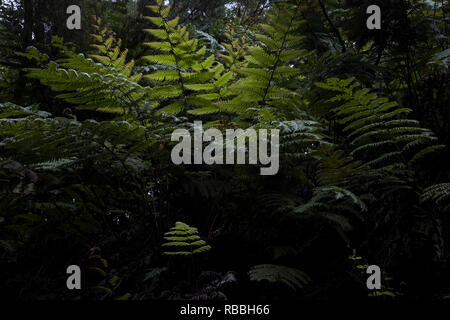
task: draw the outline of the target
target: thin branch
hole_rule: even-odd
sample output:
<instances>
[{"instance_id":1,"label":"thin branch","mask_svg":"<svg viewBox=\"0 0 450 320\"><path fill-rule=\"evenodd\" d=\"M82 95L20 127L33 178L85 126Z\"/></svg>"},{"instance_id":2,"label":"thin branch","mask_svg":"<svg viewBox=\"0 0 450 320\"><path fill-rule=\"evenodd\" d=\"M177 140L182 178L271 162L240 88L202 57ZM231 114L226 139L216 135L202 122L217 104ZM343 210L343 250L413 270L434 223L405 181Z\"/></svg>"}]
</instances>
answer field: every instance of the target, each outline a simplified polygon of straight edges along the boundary
<instances>
[{"instance_id":1,"label":"thin branch","mask_svg":"<svg viewBox=\"0 0 450 320\"><path fill-rule=\"evenodd\" d=\"M346 52L346 48L345 43L339 31L335 26L331 20L328 14L325 6L322 0L318 0L320 5L322 9L322 11L325 17L329 23L333 31L337 37L340 43L342 48L342 52Z\"/></svg>"}]
</instances>

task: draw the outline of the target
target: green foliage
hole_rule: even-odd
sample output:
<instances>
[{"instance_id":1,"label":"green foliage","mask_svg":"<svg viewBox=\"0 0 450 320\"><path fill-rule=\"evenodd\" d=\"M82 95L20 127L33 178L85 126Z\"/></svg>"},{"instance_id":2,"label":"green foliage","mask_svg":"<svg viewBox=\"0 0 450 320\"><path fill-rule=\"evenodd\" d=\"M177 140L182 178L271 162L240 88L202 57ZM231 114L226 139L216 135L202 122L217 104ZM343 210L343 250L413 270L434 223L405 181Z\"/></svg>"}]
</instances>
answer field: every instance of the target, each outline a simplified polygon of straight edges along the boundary
<instances>
[{"instance_id":1,"label":"green foliage","mask_svg":"<svg viewBox=\"0 0 450 320\"><path fill-rule=\"evenodd\" d=\"M437 184L429 187L424 190L421 196L421 203L429 202L434 202L437 206L446 210L450 209L449 198L450 200L450 183L440 183L442 184Z\"/></svg>"},{"instance_id":2,"label":"green foliage","mask_svg":"<svg viewBox=\"0 0 450 320\"><path fill-rule=\"evenodd\" d=\"M109 266L108 261L101 256L99 248L91 248L91 252L89 256L89 272L97 275L101 280L94 286L89 289L99 295L99 300L104 300L113 298L115 300L128 300L133 296L129 293L119 296L117 291L120 290L120 286L122 279L116 275L112 274L115 271L109 272Z\"/></svg>"},{"instance_id":3,"label":"green foliage","mask_svg":"<svg viewBox=\"0 0 450 320\"><path fill-rule=\"evenodd\" d=\"M2 144L2 154L4 159L15 159L32 166L40 166L46 163L59 163L59 161L74 163L79 163L83 161L104 161L116 158L122 162L126 163L131 151L136 154L150 145L146 138L146 128L126 122L106 121L101 123L92 120L81 123L73 119L59 118L50 118L48 113L9 104L2 104L0 108L0 125L1 129L0 138L7 143ZM127 151L123 148L127 144Z\"/></svg>"},{"instance_id":4,"label":"green foliage","mask_svg":"<svg viewBox=\"0 0 450 320\"><path fill-rule=\"evenodd\" d=\"M303 37L298 35L298 30L302 22L301 16L298 5L287 4L276 6L267 16L267 23L260 26L262 32L255 35L257 46L248 47L248 54L245 58L249 66L244 66L234 69L242 78L228 88L235 96L230 100L220 101L216 103L221 111L239 114L248 117L259 116L261 122L269 122L274 115L279 114L301 105L300 97L296 92L298 85L299 69L292 67L295 62L301 60L306 53L301 47ZM239 56L230 49L231 54L226 60L228 65L233 65L233 59Z\"/></svg>"},{"instance_id":5,"label":"green foliage","mask_svg":"<svg viewBox=\"0 0 450 320\"><path fill-rule=\"evenodd\" d=\"M429 62L429 64L436 65L444 68L447 69L449 68L450 54L450 49L447 49L433 55Z\"/></svg>"},{"instance_id":6,"label":"green foliage","mask_svg":"<svg viewBox=\"0 0 450 320\"><path fill-rule=\"evenodd\" d=\"M92 35L97 44L92 45L100 52L87 58L82 54L76 54L58 41L54 43L66 57L55 62L51 60L46 69L29 69L28 78L36 79L56 92L63 92L56 97L75 105L78 110L91 110L119 114L123 114L138 110L146 103L145 101L150 89L142 87L138 82L143 77L139 74L133 75L134 62L126 62L127 50L120 51L121 40L116 40L107 29L100 30L99 26L95 25L98 34Z\"/></svg>"},{"instance_id":7,"label":"green foliage","mask_svg":"<svg viewBox=\"0 0 450 320\"><path fill-rule=\"evenodd\" d=\"M297 119L293 120L289 120L277 122L278 121L273 121L276 126L280 129L281 137L281 141L280 146L283 159L296 161L311 157L313 152L321 146L328 145L324 131L321 123L311 120L304 120ZM308 117L302 114L299 118L306 118Z\"/></svg>"},{"instance_id":8,"label":"green foliage","mask_svg":"<svg viewBox=\"0 0 450 320\"><path fill-rule=\"evenodd\" d=\"M333 78L324 83L315 83L318 87L335 92L335 96L328 101L341 104L332 110L339 124L343 126L343 131L351 141L352 150L351 155L364 160L366 165L376 168L385 168L402 167L415 163L428 154L442 149L444 145L436 145L437 139L430 130L420 127L418 121L406 118L406 115L413 110L406 108L402 108L395 102L391 102L386 98L381 98L373 93L369 93L369 89L363 89L355 90L361 85L352 78L344 80Z\"/></svg>"},{"instance_id":9,"label":"green foliage","mask_svg":"<svg viewBox=\"0 0 450 320\"><path fill-rule=\"evenodd\" d=\"M20 78L20 68L22 67L20 58L17 54L22 50L22 42L19 34L16 34L7 24L8 22L0 10L0 86L0 102L10 101L13 102L18 102L17 92L20 91L23 96L24 92L24 87L20 88L19 82Z\"/></svg>"},{"instance_id":10,"label":"green foliage","mask_svg":"<svg viewBox=\"0 0 450 320\"><path fill-rule=\"evenodd\" d=\"M263 264L252 267L248 273L252 281L259 281L266 280L270 282L278 282L288 286L294 291L302 288L306 285L311 282L310 277L302 271L297 269L284 266L268 264Z\"/></svg>"},{"instance_id":11,"label":"green foliage","mask_svg":"<svg viewBox=\"0 0 450 320\"><path fill-rule=\"evenodd\" d=\"M139 74L131 77L134 66L134 61L127 62L127 57L128 49L121 51L122 39L116 39L111 31L106 28L101 29L101 19L98 17L92 17L97 22L93 26L98 33L91 35L96 43L90 45L94 48L97 49L100 54L90 54L89 56L106 67L112 68L129 78L129 79L138 83L142 76Z\"/></svg>"},{"instance_id":12,"label":"green foliage","mask_svg":"<svg viewBox=\"0 0 450 320\"><path fill-rule=\"evenodd\" d=\"M248 65L248 62L245 58L249 45L248 40L244 37L239 37L231 26L229 26L229 32L226 32L225 35L227 39L230 43L222 43L225 49L226 49L226 53L219 53L217 56L223 60L228 70L235 71L239 70L239 69Z\"/></svg>"},{"instance_id":13,"label":"green foliage","mask_svg":"<svg viewBox=\"0 0 450 320\"><path fill-rule=\"evenodd\" d=\"M212 101L228 95L223 88L233 78L230 73L223 74L224 68L222 64L216 62L213 54L205 58L206 46L198 48L198 39L191 39L186 27L182 27L178 24L179 18L168 19L171 7L165 7L162 1L157 1L157 5L148 7L158 16L154 17L146 17L159 29L144 29L147 33L158 39L158 41L145 43L145 45L159 52L142 58L157 65L159 70L144 76L150 82L152 90L149 98L158 100L158 112L165 115L175 115L180 113L198 115L216 113L218 110L212 106Z\"/></svg>"},{"instance_id":14,"label":"green foliage","mask_svg":"<svg viewBox=\"0 0 450 320\"><path fill-rule=\"evenodd\" d=\"M161 268L153 268L148 271L145 276L144 280L143 280L144 282L152 279L158 276L167 271L167 268L165 267Z\"/></svg>"},{"instance_id":15,"label":"green foliage","mask_svg":"<svg viewBox=\"0 0 450 320\"><path fill-rule=\"evenodd\" d=\"M367 294L370 297L388 297L389 299L401 297L403 294L400 287L400 291L392 287L391 288L392 278L387 275L386 272L382 272L382 277L381 282L382 286L380 290L373 290ZM357 277L361 279L361 286L364 287L366 286L365 280L367 279L367 273L366 271L370 264L365 263L365 259L357 254L355 249L353 249L352 255L348 257L352 266L352 270L350 272L354 274Z\"/></svg>"},{"instance_id":16,"label":"green foliage","mask_svg":"<svg viewBox=\"0 0 450 320\"><path fill-rule=\"evenodd\" d=\"M350 203L356 205L360 210L365 211L366 207L365 205L358 197L348 190L334 186L326 187L321 187L314 190L314 195L312 199L308 203L301 206L295 209L295 213L303 213L315 207L323 207L323 211L332 211L331 208L336 208L336 204L332 202L334 200L347 199Z\"/></svg>"},{"instance_id":17,"label":"green foliage","mask_svg":"<svg viewBox=\"0 0 450 320\"><path fill-rule=\"evenodd\" d=\"M367 262L353 254L354 268L347 263L345 249L350 247L369 254L371 260L414 284L417 273L445 269L449 184L437 184L448 169L446 149L440 159L425 157L443 149L449 132L446 86L448 78L448 30L443 9L433 11L420 0L413 11L395 7L388 14L409 37L402 39L385 28L373 33L359 27L357 36L343 20L352 13L366 18L365 10L340 5L335 1L232 1L226 9L223 1L171 1L173 8L161 0L152 1L150 16L143 19L146 1L124 1L88 3L106 15L92 26L69 36L77 45L65 43L50 31L40 32L41 22L63 25L44 15L41 21L35 17L52 1L35 1L23 23L32 28L23 34L3 25L22 28L23 10L0 17L0 252L0 283L16 297L53 297L59 293L68 298L92 297L90 291L74 296L55 285L64 282L60 266L69 261L85 261L85 248L104 247L106 259L94 253L91 268L97 299L224 298L234 285L246 288L248 282L238 283L225 269L242 270L242 264L251 265L271 258L286 266L267 264L254 266L249 272L250 280L266 280L296 290L311 282L312 292L298 292L296 298L330 296L353 281L365 289ZM174 166L170 160L171 133L199 118L209 121L205 127L271 129L280 129L280 171L275 177L260 176L254 166ZM186 218L204 231L216 251L204 257L211 268L220 264L220 272L199 269L198 254L212 250L195 228L181 222L164 234L164 226ZM415 298L431 292L426 284L409 287ZM388 284L374 295L397 295L396 284ZM188 257L177 272L177 259L162 259L161 254ZM319 280L314 283L299 267L299 260L312 277ZM229 17L225 20L203 24L212 17ZM442 276L425 272L427 277L443 281ZM90 31L92 53L85 49ZM190 13L188 20L184 7L199 9ZM153 24L138 34L146 20ZM257 297L264 297L269 292L256 292ZM416 25L410 19L420 16ZM421 43L419 51L412 43Z\"/></svg>"},{"instance_id":18,"label":"green foliage","mask_svg":"<svg viewBox=\"0 0 450 320\"><path fill-rule=\"evenodd\" d=\"M332 147L323 147L320 151L321 160L318 168L317 177L318 183L323 186L334 186L345 185L348 180L353 178L356 175L363 173L366 169L359 161L355 161L352 156L346 156L344 151L336 149Z\"/></svg>"},{"instance_id":19,"label":"green foliage","mask_svg":"<svg viewBox=\"0 0 450 320\"><path fill-rule=\"evenodd\" d=\"M6 124L4 123L11 122L9 123L20 121L31 118L46 118L52 115L47 112L41 111L35 106L24 107L16 105L12 103L7 102L0 104L0 119L1 123Z\"/></svg>"},{"instance_id":20,"label":"green foliage","mask_svg":"<svg viewBox=\"0 0 450 320\"><path fill-rule=\"evenodd\" d=\"M169 255L187 256L194 255L211 250L211 246L207 245L207 243L199 237L197 228L191 227L184 223L180 222L176 222L175 227L171 228L169 232L166 232L164 239L168 242L166 242L161 246L176 249L176 251L165 251L164 254Z\"/></svg>"},{"instance_id":21,"label":"green foliage","mask_svg":"<svg viewBox=\"0 0 450 320\"><path fill-rule=\"evenodd\" d=\"M17 56L23 57L29 60L34 60L34 61L39 67L48 61L49 57L48 55L40 52L34 47L28 47L26 53L19 52L15 52Z\"/></svg>"}]
</instances>

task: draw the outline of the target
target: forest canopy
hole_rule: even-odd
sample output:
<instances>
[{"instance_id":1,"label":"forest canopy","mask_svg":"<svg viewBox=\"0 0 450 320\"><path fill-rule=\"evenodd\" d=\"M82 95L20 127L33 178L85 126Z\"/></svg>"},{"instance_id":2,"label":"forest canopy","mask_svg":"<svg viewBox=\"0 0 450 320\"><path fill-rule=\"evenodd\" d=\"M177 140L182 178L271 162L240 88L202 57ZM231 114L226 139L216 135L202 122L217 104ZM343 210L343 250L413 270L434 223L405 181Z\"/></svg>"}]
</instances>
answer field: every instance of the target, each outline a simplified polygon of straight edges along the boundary
<instances>
[{"instance_id":1,"label":"forest canopy","mask_svg":"<svg viewBox=\"0 0 450 320\"><path fill-rule=\"evenodd\" d=\"M3 299L40 300L179 300L269 299L328 300L348 298L358 300L443 300L450 297L449 259L450 255L450 74L450 6L448 0L235 0L10 0L0 2L0 271L0 295ZM264 164L174 164L171 158L176 130L195 133L194 121L202 121L203 129L279 132L279 169L274 175L261 175ZM75 264L83 270L82 290L68 290L66 268ZM368 265L381 267L381 288L369 291L366 285ZM81 30L67 28L68 6L81 7ZM368 5L381 7L381 29L368 29Z\"/></svg>"}]
</instances>

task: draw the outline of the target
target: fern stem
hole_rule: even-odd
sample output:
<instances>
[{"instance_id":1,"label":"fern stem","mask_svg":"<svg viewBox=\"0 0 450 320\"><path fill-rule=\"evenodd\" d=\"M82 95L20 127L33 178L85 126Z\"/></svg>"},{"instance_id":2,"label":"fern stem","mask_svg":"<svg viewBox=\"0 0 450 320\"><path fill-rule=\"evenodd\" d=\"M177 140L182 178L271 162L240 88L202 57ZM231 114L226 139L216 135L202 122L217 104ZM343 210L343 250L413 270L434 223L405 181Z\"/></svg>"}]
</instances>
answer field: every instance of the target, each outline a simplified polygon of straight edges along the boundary
<instances>
[{"instance_id":1,"label":"fern stem","mask_svg":"<svg viewBox=\"0 0 450 320\"><path fill-rule=\"evenodd\" d=\"M269 80L267 86L264 91L264 95L261 104L265 106L267 94L273 80L275 72L278 66L279 61L280 63L281 54L286 43L287 37L290 31L295 18L298 12L298 8L296 5L296 11L292 16L289 23L289 26L283 37L283 40L281 45L277 53L277 57L274 65L271 71L271 75Z\"/></svg>"}]
</instances>

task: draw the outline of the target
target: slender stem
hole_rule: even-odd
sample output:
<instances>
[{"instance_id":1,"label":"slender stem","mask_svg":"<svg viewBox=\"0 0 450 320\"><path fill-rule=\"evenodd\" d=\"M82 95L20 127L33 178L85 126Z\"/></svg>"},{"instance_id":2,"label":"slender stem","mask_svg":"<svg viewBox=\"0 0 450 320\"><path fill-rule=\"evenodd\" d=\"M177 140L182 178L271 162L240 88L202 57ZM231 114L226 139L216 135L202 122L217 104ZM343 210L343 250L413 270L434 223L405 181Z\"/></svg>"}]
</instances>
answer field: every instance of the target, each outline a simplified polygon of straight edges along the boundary
<instances>
[{"instance_id":1,"label":"slender stem","mask_svg":"<svg viewBox=\"0 0 450 320\"><path fill-rule=\"evenodd\" d=\"M333 31L337 37L340 43L342 48L342 52L346 52L346 48L345 43L339 31L335 26L331 20L328 14L325 6L322 0L318 0L320 5L322 9L322 11L326 19L329 23Z\"/></svg>"}]
</instances>

